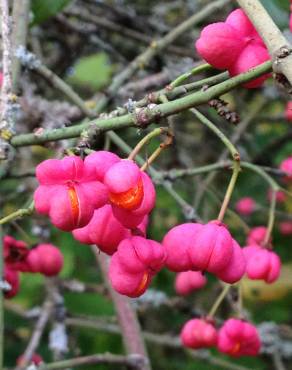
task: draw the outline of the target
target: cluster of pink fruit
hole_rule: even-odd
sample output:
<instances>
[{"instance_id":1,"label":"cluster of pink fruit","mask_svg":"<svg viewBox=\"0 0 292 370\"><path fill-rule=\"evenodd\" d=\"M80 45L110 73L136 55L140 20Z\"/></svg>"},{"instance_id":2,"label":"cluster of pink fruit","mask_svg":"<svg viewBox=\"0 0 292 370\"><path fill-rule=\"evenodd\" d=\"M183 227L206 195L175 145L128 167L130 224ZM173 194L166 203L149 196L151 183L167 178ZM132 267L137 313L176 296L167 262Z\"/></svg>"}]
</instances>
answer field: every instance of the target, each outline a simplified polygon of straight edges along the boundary
<instances>
[{"instance_id":1,"label":"cluster of pink fruit","mask_svg":"<svg viewBox=\"0 0 292 370\"><path fill-rule=\"evenodd\" d=\"M254 27L245 14L241 9L236 9L228 16L225 22L219 22L208 25L202 31L200 37L196 43L196 48L199 54L211 65L218 69L224 69L228 70L231 76L235 76L247 71L252 68L270 59L270 56L264 43ZM243 85L248 88L255 88L260 86L270 76L267 74Z\"/></svg>"},{"instance_id":2,"label":"cluster of pink fruit","mask_svg":"<svg viewBox=\"0 0 292 370\"><path fill-rule=\"evenodd\" d=\"M166 235L163 242L167 250L176 249L175 254L171 253L166 262L171 270L178 272L175 282L176 292L181 295L186 295L205 286L207 282L206 278L201 271L191 271L196 268L197 264L204 261L205 267L201 270L212 272L225 282L233 283L237 281L246 273L247 277L251 279L261 279L268 283L272 283L279 277L281 265L280 259L276 253L261 246L265 239L267 228L263 226L252 228L247 238L247 246L241 249L226 229L220 234L220 229L211 231L210 227L214 228L214 221L205 226L206 233L196 224L186 224L175 227ZM244 356L254 356L258 354L261 346L260 338L256 329L253 325L245 321L236 319L230 319L226 321L217 333L212 319L190 319L184 326L181 333L181 340L185 346L193 349L216 346L219 351L235 357ZM227 248L226 240L234 248L231 257L226 253ZM211 253L204 255L206 245L214 243ZM222 262L225 266L223 256L228 259L227 266L222 268ZM226 227L215 222L216 227ZM207 255L209 259L204 260ZM201 235L197 233L201 230ZM216 270L220 267L219 272Z\"/></svg>"},{"instance_id":3,"label":"cluster of pink fruit","mask_svg":"<svg viewBox=\"0 0 292 370\"><path fill-rule=\"evenodd\" d=\"M201 258L204 249L203 245L212 245L205 235L205 240L201 239L201 236L195 233L198 224L183 224L172 229L165 237L163 243L168 250L171 257L166 260L167 266L173 271L179 272L176 277L175 284L175 289L178 294L182 295L186 295L205 286L207 282L206 278L201 271L207 271L215 273L219 279L231 284L236 282L245 274L249 279L256 280L263 280L268 283L274 282L279 276L281 268L281 264L279 256L274 252L262 246L268 229L262 225L251 229L246 241L246 247L240 248L234 239L232 242L235 249L230 257L226 252L227 248L223 246L215 236L216 232L208 230L208 238L213 239L215 247L210 254L205 254L209 257L208 264L203 268L198 268L198 258ZM231 237L227 229L222 239L229 241ZM221 259L222 258L223 264L227 263L227 267L222 270ZM170 251L176 247L176 254ZM195 253L196 260L192 257ZM221 253L224 247L225 253ZM220 270L216 273L218 266ZM215 267L211 265L215 262ZM223 259L227 259L227 262Z\"/></svg>"},{"instance_id":4,"label":"cluster of pink fruit","mask_svg":"<svg viewBox=\"0 0 292 370\"><path fill-rule=\"evenodd\" d=\"M46 276L53 276L58 274L61 270L63 266L63 256L57 247L51 244L40 244L30 249L26 243L20 240L16 240L12 237L7 235L3 238L4 254L4 260L5 264L4 269L4 278L10 286L10 289L5 292L5 298L12 298L18 293L20 284L19 272L40 273Z\"/></svg>"},{"instance_id":5,"label":"cluster of pink fruit","mask_svg":"<svg viewBox=\"0 0 292 370\"><path fill-rule=\"evenodd\" d=\"M142 171L132 160L122 159L109 151L98 151L89 155L83 160L76 156L67 156L61 160L51 159L43 162L36 168L36 175L40 185L35 192L34 197L36 210L40 213L49 215L53 224L63 230L72 232L76 239L85 244L96 244L100 250L112 256L110 268L110 278L115 289L121 293L133 297L139 296L147 289L153 275L162 268L166 257L164 249L159 243L145 238L145 234L148 220L148 215L154 206L156 194L154 186L148 175Z\"/></svg>"},{"instance_id":6,"label":"cluster of pink fruit","mask_svg":"<svg viewBox=\"0 0 292 370\"><path fill-rule=\"evenodd\" d=\"M247 240L247 246L242 249L232 237L226 227L217 221L212 221L205 225L197 224L183 224L175 227L168 232L163 241L167 254L166 265L171 271L179 272L176 281L176 291L180 294L187 294L193 290L199 289L205 285L206 281L200 271L207 271L213 273L222 281L232 284L240 280L245 273L251 279L260 279L270 283L274 282L279 276L281 267L280 258L276 253L262 246L267 232L267 228L263 226L256 227L250 230Z\"/></svg>"},{"instance_id":7,"label":"cluster of pink fruit","mask_svg":"<svg viewBox=\"0 0 292 370\"><path fill-rule=\"evenodd\" d=\"M224 224L216 220L206 224L188 223L176 226L167 233L161 243L145 238L148 216L155 204L155 189L151 180L132 160L121 159L115 154L105 151L99 151L91 154L84 159L74 156L68 156L61 160L47 160L38 165L36 173L40 184L35 193L35 206L38 212L49 215L53 224L66 231L71 231L76 239L85 244L95 244L104 252L111 256L109 277L115 291L130 297L137 297L143 294L150 284L153 276L165 266L172 271L184 274L200 274L201 282L205 280L202 272L210 272L226 283L232 284L240 280L246 272L251 279L263 279L271 283L278 277L280 269L280 260L275 253L260 246L267 230L253 231L249 236L248 247L241 249Z\"/></svg>"},{"instance_id":8,"label":"cluster of pink fruit","mask_svg":"<svg viewBox=\"0 0 292 370\"><path fill-rule=\"evenodd\" d=\"M219 330L218 333L212 321L213 320L203 319L192 319L185 324L181 332L181 340L185 346L193 349L206 348L217 346L217 349L221 352L229 355L233 357L248 356L255 356L260 352L261 342L256 327L248 322L238 319L232 318L227 320Z\"/></svg>"}]
</instances>

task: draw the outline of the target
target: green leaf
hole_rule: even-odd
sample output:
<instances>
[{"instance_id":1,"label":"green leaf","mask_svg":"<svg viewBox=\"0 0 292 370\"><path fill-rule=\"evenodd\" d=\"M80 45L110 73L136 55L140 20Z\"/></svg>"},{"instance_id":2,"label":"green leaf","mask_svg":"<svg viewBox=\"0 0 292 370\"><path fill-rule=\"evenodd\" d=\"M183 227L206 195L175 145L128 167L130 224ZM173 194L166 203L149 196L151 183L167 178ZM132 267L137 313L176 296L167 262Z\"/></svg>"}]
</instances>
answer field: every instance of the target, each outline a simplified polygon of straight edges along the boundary
<instances>
[{"instance_id":1,"label":"green leaf","mask_svg":"<svg viewBox=\"0 0 292 370\"><path fill-rule=\"evenodd\" d=\"M73 67L73 72L68 78L69 82L73 84L93 89L98 90L107 85L110 79L112 71L112 67L109 62L107 54L103 53L97 53L92 55L81 58Z\"/></svg>"},{"instance_id":2,"label":"green leaf","mask_svg":"<svg viewBox=\"0 0 292 370\"><path fill-rule=\"evenodd\" d=\"M32 26L39 24L54 16L59 12L73 0L32 0L31 8L33 15Z\"/></svg>"}]
</instances>

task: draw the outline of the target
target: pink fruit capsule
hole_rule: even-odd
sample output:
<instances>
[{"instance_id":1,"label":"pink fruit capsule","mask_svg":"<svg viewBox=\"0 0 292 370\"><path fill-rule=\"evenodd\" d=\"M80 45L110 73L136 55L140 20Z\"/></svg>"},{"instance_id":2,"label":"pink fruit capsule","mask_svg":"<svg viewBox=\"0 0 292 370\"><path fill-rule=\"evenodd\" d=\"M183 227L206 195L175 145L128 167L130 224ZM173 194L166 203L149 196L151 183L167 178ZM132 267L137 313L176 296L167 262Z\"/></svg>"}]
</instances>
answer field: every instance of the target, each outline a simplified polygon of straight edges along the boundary
<instances>
[{"instance_id":1,"label":"pink fruit capsule","mask_svg":"<svg viewBox=\"0 0 292 370\"><path fill-rule=\"evenodd\" d=\"M65 231L68 231L85 226L90 220L93 215L94 210L105 205L108 200L108 193L106 188L97 178L95 169L91 166L85 164L82 159L76 156L66 156L62 160L52 159L46 160L39 164L36 169L36 176L40 184L34 194L35 205L37 212L48 215L55 226Z\"/></svg>"},{"instance_id":2,"label":"pink fruit capsule","mask_svg":"<svg viewBox=\"0 0 292 370\"><path fill-rule=\"evenodd\" d=\"M284 221L280 223L279 226L280 233L283 235L292 235L292 221Z\"/></svg>"},{"instance_id":3,"label":"pink fruit capsule","mask_svg":"<svg viewBox=\"0 0 292 370\"><path fill-rule=\"evenodd\" d=\"M249 197L245 197L243 198L242 198L236 203L235 208L238 213L242 215L247 216L251 215L255 210L256 208L256 203L253 198Z\"/></svg>"},{"instance_id":4,"label":"pink fruit capsule","mask_svg":"<svg viewBox=\"0 0 292 370\"><path fill-rule=\"evenodd\" d=\"M239 35L244 38L246 44L251 41L255 41L261 45L264 46L264 44L262 40L251 22L242 9L237 9L233 11L232 11L226 19L225 23L231 26L236 30Z\"/></svg>"},{"instance_id":5,"label":"pink fruit capsule","mask_svg":"<svg viewBox=\"0 0 292 370\"><path fill-rule=\"evenodd\" d=\"M137 236L128 239L124 239L119 245L117 250L113 255L110 262L109 273L109 278L114 289L121 294L131 297L137 297L143 294L151 282L153 277L164 265L166 257L166 252L162 245L152 240Z\"/></svg>"},{"instance_id":6,"label":"pink fruit capsule","mask_svg":"<svg viewBox=\"0 0 292 370\"><path fill-rule=\"evenodd\" d=\"M189 252L193 245L193 243L199 230L201 229L203 225L196 223L186 223L174 227L168 231L163 240L162 243L166 250L167 254L166 264L167 268L174 272L178 272L187 271L193 269L193 265L190 256Z\"/></svg>"},{"instance_id":7,"label":"pink fruit capsule","mask_svg":"<svg viewBox=\"0 0 292 370\"><path fill-rule=\"evenodd\" d=\"M291 101L287 102L287 104L285 110L285 117L288 121L292 121L292 101Z\"/></svg>"},{"instance_id":8,"label":"pink fruit capsule","mask_svg":"<svg viewBox=\"0 0 292 370\"><path fill-rule=\"evenodd\" d=\"M23 241L15 239L7 234L3 239L3 250L4 248L3 254L5 262L5 265L11 269L24 272L28 269L27 263L26 261L29 251L27 244Z\"/></svg>"},{"instance_id":9,"label":"pink fruit capsule","mask_svg":"<svg viewBox=\"0 0 292 370\"><path fill-rule=\"evenodd\" d=\"M63 266L64 259L62 254L59 249L55 246L51 244L39 244L36 248L32 249L28 257L28 263L32 272L39 272L47 276L54 276L58 274L61 270Z\"/></svg>"},{"instance_id":10,"label":"pink fruit capsule","mask_svg":"<svg viewBox=\"0 0 292 370\"><path fill-rule=\"evenodd\" d=\"M247 263L246 267L246 271L247 275L250 279L257 280L257 279L266 281L268 283L272 283L277 280L280 274L281 268L281 262L279 256L274 252L270 250L257 246L253 245L243 248Z\"/></svg>"},{"instance_id":11,"label":"pink fruit capsule","mask_svg":"<svg viewBox=\"0 0 292 370\"><path fill-rule=\"evenodd\" d=\"M142 171L140 169L132 160L121 160L109 168L104 177L104 182L109 191L109 199L112 206L114 216L115 216L120 223L127 228L135 229L143 220L145 216L149 214L154 207L156 195L154 186L148 175Z\"/></svg>"},{"instance_id":12,"label":"pink fruit capsule","mask_svg":"<svg viewBox=\"0 0 292 370\"><path fill-rule=\"evenodd\" d=\"M251 41L242 51L234 64L228 69L231 76L235 76L245 72L269 60L270 60L270 56L267 50L264 46L260 45L255 41ZM245 84L244 83L244 87L251 88L255 88L260 87L263 83L271 74L265 74Z\"/></svg>"},{"instance_id":13,"label":"pink fruit capsule","mask_svg":"<svg viewBox=\"0 0 292 370\"><path fill-rule=\"evenodd\" d=\"M247 237L246 244L249 245L260 245L264 242L267 231L267 228L264 226L258 226L251 229ZM270 240L271 242L271 237Z\"/></svg>"},{"instance_id":14,"label":"pink fruit capsule","mask_svg":"<svg viewBox=\"0 0 292 370\"><path fill-rule=\"evenodd\" d=\"M292 179L292 156L289 156L289 157L282 161L280 165L280 170L284 172L286 176L283 178L287 181L291 181Z\"/></svg>"},{"instance_id":15,"label":"pink fruit capsule","mask_svg":"<svg viewBox=\"0 0 292 370\"><path fill-rule=\"evenodd\" d=\"M110 255L112 255L117 249L118 245L122 240L131 236L130 230L125 228L114 216L110 205L106 205L96 210L95 210L94 214L88 225L87 224L84 228L73 230L73 236L78 240L87 244L96 244L100 250Z\"/></svg>"},{"instance_id":16,"label":"pink fruit capsule","mask_svg":"<svg viewBox=\"0 0 292 370\"><path fill-rule=\"evenodd\" d=\"M74 230L72 233L75 239L85 244L95 244L103 252L111 256L116 251L119 244L123 239L129 238L133 235L130 229L126 228L117 220L113 214L112 208L110 205L106 205L95 211L93 216L88 225L82 228ZM141 224L137 225L137 235L145 236L147 227L148 217L144 216Z\"/></svg>"},{"instance_id":17,"label":"pink fruit capsule","mask_svg":"<svg viewBox=\"0 0 292 370\"><path fill-rule=\"evenodd\" d=\"M202 319L193 319L186 322L183 327L180 336L182 342L184 346L192 349L207 348L215 346L217 342L217 332L213 325L209 323Z\"/></svg>"},{"instance_id":18,"label":"pink fruit capsule","mask_svg":"<svg viewBox=\"0 0 292 370\"><path fill-rule=\"evenodd\" d=\"M141 205L144 195L144 190L141 176L141 172L138 166L131 160L122 160L109 168L105 175L104 180L105 185L108 187L109 193L109 198L111 203L116 206L125 210L130 211L136 209Z\"/></svg>"},{"instance_id":19,"label":"pink fruit capsule","mask_svg":"<svg viewBox=\"0 0 292 370\"><path fill-rule=\"evenodd\" d=\"M233 251L231 259L228 265L222 270L217 273L216 276L223 281L230 284L233 284L239 281L244 275L246 271L246 259L244 255L243 250L235 240L233 240Z\"/></svg>"},{"instance_id":20,"label":"pink fruit capsule","mask_svg":"<svg viewBox=\"0 0 292 370\"><path fill-rule=\"evenodd\" d=\"M85 158L84 162L85 166L89 168L94 171L95 171L97 180L103 182L105 174L109 169L112 166L116 163L120 162L121 160L117 155L111 152L107 151L97 151L90 154Z\"/></svg>"},{"instance_id":21,"label":"pink fruit capsule","mask_svg":"<svg viewBox=\"0 0 292 370\"><path fill-rule=\"evenodd\" d=\"M201 227L196 234L189 252L190 257L192 264L192 269L197 270L210 272L215 274L227 267L231 260L233 252L233 239L231 235L224 224L216 220L209 222Z\"/></svg>"},{"instance_id":22,"label":"pink fruit capsule","mask_svg":"<svg viewBox=\"0 0 292 370\"><path fill-rule=\"evenodd\" d=\"M218 342L217 346L219 351L223 353L227 354L233 357L248 356L257 356L259 352L261 345L260 338L258 333L256 327L249 323L245 321L232 318L226 321L219 331L218 336Z\"/></svg>"},{"instance_id":23,"label":"pink fruit capsule","mask_svg":"<svg viewBox=\"0 0 292 370\"><path fill-rule=\"evenodd\" d=\"M203 29L199 38L196 43L196 48L201 57L203 58L210 64L216 68L221 69L228 69L237 59L245 44L244 40L232 26L226 23L222 22L217 22L219 23L214 23L207 26Z\"/></svg>"},{"instance_id":24,"label":"pink fruit capsule","mask_svg":"<svg viewBox=\"0 0 292 370\"><path fill-rule=\"evenodd\" d=\"M270 59L269 54L262 40L254 27L245 14L241 9L236 9L228 16L225 22L214 23L207 26L202 30L200 37L196 43L196 48L199 54L209 63L216 68L221 69L227 69L232 77L245 72ZM261 86L265 79L269 77L269 73L243 85L248 88L255 88Z\"/></svg>"},{"instance_id":25,"label":"pink fruit capsule","mask_svg":"<svg viewBox=\"0 0 292 370\"><path fill-rule=\"evenodd\" d=\"M177 294L182 295L187 295L193 292L202 288L207 284L207 280L205 276L199 271L188 271L184 272L181 272L177 274L175 281L175 290Z\"/></svg>"},{"instance_id":26,"label":"pink fruit capsule","mask_svg":"<svg viewBox=\"0 0 292 370\"><path fill-rule=\"evenodd\" d=\"M276 191L276 202L281 203L285 202L287 197L286 196L285 192L284 192L280 190ZM270 202L272 199L272 195L273 191L274 190L270 189L268 191L267 197Z\"/></svg>"}]
</instances>

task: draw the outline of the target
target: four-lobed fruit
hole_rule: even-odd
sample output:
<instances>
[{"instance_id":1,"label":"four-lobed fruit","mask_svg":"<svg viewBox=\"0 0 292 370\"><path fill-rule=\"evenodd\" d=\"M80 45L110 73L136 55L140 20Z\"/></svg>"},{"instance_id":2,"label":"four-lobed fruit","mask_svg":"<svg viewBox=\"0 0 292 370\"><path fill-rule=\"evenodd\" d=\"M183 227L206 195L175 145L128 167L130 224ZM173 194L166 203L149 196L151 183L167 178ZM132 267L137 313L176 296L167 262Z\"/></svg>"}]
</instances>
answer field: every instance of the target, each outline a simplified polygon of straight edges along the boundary
<instances>
[{"instance_id":1,"label":"four-lobed fruit","mask_svg":"<svg viewBox=\"0 0 292 370\"><path fill-rule=\"evenodd\" d=\"M181 331L180 337L183 344L186 347L194 349L207 348L211 347L216 346L217 342L217 332L213 324L210 323L203 319L193 319L186 322L183 327Z\"/></svg>"},{"instance_id":2,"label":"four-lobed fruit","mask_svg":"<svg viewBox=\"0 0 292 370\"><path fill-rule=\"evenodd\" d=\"M177 294L182 295L187 295L193 292L202 288L207 284L207 280L205 276L203 275L201 271L184 271L186 272L181 272L176 275L175 284L175 290Z\"/></svg>"},{"instance_id":3,"label":"four-lobed fruit","mask_svg":"<svg viewBox=\"0 0 292 370\"><path fill-rule=\"evenodd\" d=\"M200 38L196 41L196 48L199 54L210 64L216 68L221 69L227 69L232 77L247 71L252 68L270 59L270 56L261 38L248 18L241 9L236 9L228 16L225 22L219 22L211 24L205 27L201 32ZM256 88L262 85L265 80L270 76L266 74L243 85L248 88Z\"/></svg>"},{"instance_id":4,"label":"four-lobed fruit","mask_svg":"<svg viewBox=\"0 0 292 370\"><path fill-rule=\"evenodd\" d=\"M218 342L217 347L220 352L227 354L233 357L248 356L254 356L258 355L261 345L260 338L256 328L250 323L246 321L232 318L225 322L218 332Z\"/></svg>"},{"instance_id":5,"label":"four-lobed fruit","mask_svg":"<svg viewBox=\"0 0 292 370\"><path fill-rule=\"evenodd\" d=\"M154 275L164 267L166 256L165 250L161 244L156 241L137 236L136 236L123 240L119 245L117 250L111 258L109 269L109 278L114 289L121 294L131 297L137 297L143 294L150 284Z\"/></svg>"}]
</instances>

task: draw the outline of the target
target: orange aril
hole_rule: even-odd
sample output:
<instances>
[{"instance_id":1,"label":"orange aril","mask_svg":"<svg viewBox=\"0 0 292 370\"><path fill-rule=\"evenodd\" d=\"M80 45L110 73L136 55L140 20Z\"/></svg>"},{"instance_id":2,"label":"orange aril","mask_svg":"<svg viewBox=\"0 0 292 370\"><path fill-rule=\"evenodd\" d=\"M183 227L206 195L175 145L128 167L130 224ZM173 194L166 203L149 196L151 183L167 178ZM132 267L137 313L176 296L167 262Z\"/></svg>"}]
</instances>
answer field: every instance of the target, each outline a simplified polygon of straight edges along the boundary
<instances>
[{"instance_id":1,"label":"orange aril","mask_svg":"<svg viewBox=\"0 0 292 370\"><path fill-rule=\"evenodd\" d=\"M238 353L241 347L241 343L239 342L237 342L233 347L231 351L231 354L235 354Z\"/></svg>"},{"instance_id":2,"label":"orange aril","mask_svg":"<svg viewBox=\"0 0 292 370\"><path fill-rule=\"evenodd\" d=\"M71 208L72 211L73 221L76 226L78 225L79 217L79 210L80 212L79 202L76 190L74 187L75 186L69 186L68 191Z\"/></svg>"},{"instance_id":3,"label":"orange aril","mask_svg":"<svg viewBox=\"0 0 292 370\"><path fill-rule=\"evenodd\" d=\"M144 195L143 184L141 179L136 186L132 188L127 191L119 193L110 193L109 196L110 202L115 205L129 211L137 208L141 205Z\"/></svg>"},{"instance_id":4,"label":"orange aril","mask_svg":"<svg viewBox=\"0 0 292 370\"><path fill-rule=\"evenodd\" d=\"M134 294L138 296L142 293L148 283L150 278L150 275L146 270L143 275L140 283L138 287L135 291Z\"/></svg>"}]
</instances>

